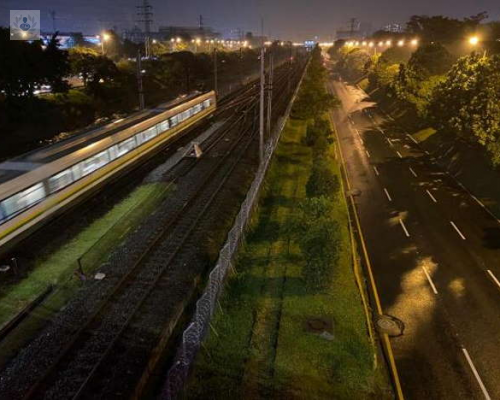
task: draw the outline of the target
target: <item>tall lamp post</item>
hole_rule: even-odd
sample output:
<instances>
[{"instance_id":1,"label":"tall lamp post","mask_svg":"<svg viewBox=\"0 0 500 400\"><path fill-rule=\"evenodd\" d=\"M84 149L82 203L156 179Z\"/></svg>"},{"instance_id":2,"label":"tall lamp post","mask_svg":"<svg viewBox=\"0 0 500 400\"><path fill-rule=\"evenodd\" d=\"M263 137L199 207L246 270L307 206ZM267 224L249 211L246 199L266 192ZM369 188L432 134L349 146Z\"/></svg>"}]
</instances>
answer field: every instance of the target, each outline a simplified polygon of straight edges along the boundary
<instances>
[{"instance_id":1,"label":"tall lamp post","mask_svg":"<svg viewBox=\"0 0 500 400\"><path fill-rule=\"evenodd\" d=\"M105 53L105 51L104 42L110 40L111 36L109 34L105 33L103 33L100 38L101 38L101 45L102 55L106 54Z\"/></svg>"}]
</instances>

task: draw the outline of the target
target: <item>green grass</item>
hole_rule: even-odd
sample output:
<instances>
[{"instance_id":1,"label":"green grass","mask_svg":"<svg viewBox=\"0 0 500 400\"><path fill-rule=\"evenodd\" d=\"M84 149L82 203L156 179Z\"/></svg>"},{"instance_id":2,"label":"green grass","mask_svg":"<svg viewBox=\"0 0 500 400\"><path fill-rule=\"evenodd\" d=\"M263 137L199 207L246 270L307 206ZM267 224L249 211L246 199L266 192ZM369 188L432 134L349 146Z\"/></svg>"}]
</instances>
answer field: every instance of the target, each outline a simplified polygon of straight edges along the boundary
<instances>
[{"instance_id":1,"label":"green grass","mask_svg":"<svg viewBox=\"0 0 500 400\"><path fill-rule=\"evenodd\" d=\"M423 142L436 133L436 130L432 128L427 128L417 132L412 135L418 142Z\"/></svg>"},{"instance_id":2,"label":"green grass","mask_svg":"<svg viewBox=\"0 0 500 400\"><path fill-rule=\"evenodd\" d=\"M274 398L301 399L347 399L384 398L381 394L386 387L382 371L374 370L374 350L368 337L364 312L353 271L347 209L342 194L335 199L334 215L342 230L342 250L334 269L333 278L327 291L320 293L308 292L302 279L303 258L297 246L289 243L283 229L296 204L305 197L305 185L309 176L312 163L311 150L301 142L307 128L304 121L289 120L266 179L266 193L261 200L258 214L253 231L236 265L237 273L232 275L225 289L220 309L214 317L210 334L197 358L186 396L192 399ZM317 318L333 323L333 341L329 341L306 329L306 320ZM339 170L332 156L332 166L339 175Z\"/></svg>"},{"instance_id":3,"label":"green grass","mask_svg":"<svg viewBox=\"0 0 500 400\"><path fill-rule=\"evenodd\" d=\"M164 191L164 186L157 184L142 185L135 190L127 197L102 217L92 223L77 235L69 240L57 250L39 259L28 275L18 282L2 287L0 291L0 325L4 324L14 316L24 307L46 289L50 284L57 285L64 285L76 280L72 275L77 266L77 259L83 255L105 236L114 238L116 243L123 239L123 232L111 229L126 213L139 207L143 208L146 201L160 191ZM105 248L100 249L105 252Z\"/></svg>"}]
</instances>

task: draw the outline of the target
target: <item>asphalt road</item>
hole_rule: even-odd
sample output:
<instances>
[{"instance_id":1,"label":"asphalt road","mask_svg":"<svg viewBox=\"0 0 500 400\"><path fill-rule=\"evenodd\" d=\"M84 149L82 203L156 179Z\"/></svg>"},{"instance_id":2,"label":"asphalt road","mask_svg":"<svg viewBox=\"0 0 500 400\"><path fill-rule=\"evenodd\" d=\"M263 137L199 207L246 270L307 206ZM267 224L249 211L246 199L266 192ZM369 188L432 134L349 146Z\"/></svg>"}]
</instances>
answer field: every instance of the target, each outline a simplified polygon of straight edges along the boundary
<instances>
[{"instance_id":1,"label":"asphalt road","mask_svg":"<svg viewBox=\"0 0 500 400\"><path fill-rule=\"evenodd\" d=\"M352 186L361 192L355 199L384 313L395 316L405 323L405 331L401 337L390 338L405 398L412 399L500 399L500 222L494 218L462 187L436 165L432 154L426 154L407 134L386 129L389 116L385 116L375 107L363 100L363 93L354 87L332 80L328 88L339 97L343 105L332 113Z\"/></svg>"}]
</instances>

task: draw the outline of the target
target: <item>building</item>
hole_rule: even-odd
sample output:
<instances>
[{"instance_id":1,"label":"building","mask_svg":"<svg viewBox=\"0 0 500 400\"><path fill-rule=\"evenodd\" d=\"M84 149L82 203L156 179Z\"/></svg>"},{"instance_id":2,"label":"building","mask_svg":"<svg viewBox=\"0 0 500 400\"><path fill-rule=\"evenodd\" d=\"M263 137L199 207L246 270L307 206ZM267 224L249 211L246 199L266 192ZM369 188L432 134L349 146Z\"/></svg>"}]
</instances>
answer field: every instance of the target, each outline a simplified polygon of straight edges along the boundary
<instances>
[{"instance_id":1,"label":"building","mask_svg":"<svg viewBox=\"0 0 500 400\"><path fill-rule=\"evenodd\" d=\"M216 32L211 28L202 26L195 27L189 26L160 26L158 32L159 35L162 40L168 40L179 37L185 39L191 39L198 38L204 40L214 40L220 38L220 33Z\"/></svg>"},{"instance_id":2,"label":"building","mask_svg":"<svg viewBox=\"0 0 500 400\"><path fill-rule=\"evenodd\" d=\"M76 46L97 46L101 44L99 35L85 35L80 32L59 32L57 36L61 49L68 49L72 48ZM47 32L41 32L41 38L45 45L52 39L53 33Z\"/></svg>"},{"instance_id":3,"label":"building","mask_svg":"<svg viewBox=\"0 0 500 400\"><path fill-rule=\"evenodd\" d=\"M383 28L384 31L394 33L401 33L404 31L404 27L402 24L398 23L392 23L385 25Z\"/></svg>"}]
</instances>

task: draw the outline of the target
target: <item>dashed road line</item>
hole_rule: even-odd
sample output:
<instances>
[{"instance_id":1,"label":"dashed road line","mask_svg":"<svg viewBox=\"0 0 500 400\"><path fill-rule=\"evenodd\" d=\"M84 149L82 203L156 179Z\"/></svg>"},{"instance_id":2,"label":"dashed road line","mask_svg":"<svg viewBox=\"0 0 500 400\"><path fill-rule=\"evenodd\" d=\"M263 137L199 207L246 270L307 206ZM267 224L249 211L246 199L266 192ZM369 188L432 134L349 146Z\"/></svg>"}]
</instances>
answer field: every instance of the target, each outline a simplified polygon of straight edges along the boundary
<instances>
[{"instance_id":1,"label":"dashed road line","mask_svg":"<svg viewBox=\"0 0 500 400\"><path fill-rule=\"evenodd\" d=\"M376 166L373 166L374 171L377 176L381 175L380 174Z\"/></svg>"},{"instance_id":2,"label":"dashed road line","mask_svg":"<svg viewBox=\"0 0 500 400\"><path fill-rule=\"evenodd\" d=\"M403 157L399 151L396 151L396 152L400 158L404 158Z\"/></svg>"},{"instance_id":3,"label":"dashed road line","mask_svg":"<svg viewBox=\"0 0 500 400\"><path fill-rule=\"evenodd\" d=\"M427 193L434 203L437 203L437 200L436 199L429 190L426 190Z\"/></svg>"},{"instance_id":4,"label":"dashed road line","mask_svg":"<svg viewBox=\"0 0 500 400\"><path fill-rule=\"evenodd\" d=\"M416 178L419 176L417 174L410 166L409 169L413 176Z\"/></svg>"},{"instance_id":5,"label":"dashed road line","mask_svg":"<svg viewBox=\"0 0 500 400\"><path fill-rule=\"evenodd\" d=\"M407 237L410 237L410 235L402 219L399 219L399 222L401 226L404 231L404 232Z\"/></svg>"},{"instance_id":6,"label":"dashed road line","mask_svg":"<svg viewBox=\"0 0 500 400\"><path fill-rule=\"evenodd\" d=\"M439 294L434 283L432 280L430 275L425 267L422 267L423 270L435 295Z\"/></svg>"},{"instance_id":7,"label":"dashed road line","mask_svg":"<svg viewBox=\"0 0 500 400\"><path fill-rule=\"evenodd\" d=\"M477 370L473 363L467 350L463 347L462 350L465 357L477 381L486 400L491 400L491 398L484 384L481 379Z\"/></svg>"},{"instance_id":8,"label":"dashed road line","mask_svg":"<svg viewBox=\"0 0 500 400\"><path fill-rule=\"evenodd\" d=\"M490 276L495 284L500 288L500 282L496 276L495 276L491 270L487 270L487 272Z\"/></svg>"},{"instance_id":9,"label":"dashed road line","mask_svg":"<svg viewBox=\"0 0 500 400\"><path fill-rule=\"evenodd\" d=\"M384 187L384 191L390 203L391 201L392 203L392 199L387 189L385 188Z\"/></svg>"},{"instance_id":10,"label":"dashed road line","mask_svg":"<svg viewBox=\"0 0 500 400\"><path fill-rule=\"evenodd\" d=\"M450 223L459 235L463 240L466 240L466 238L459 229L453 221L450 221Z\"/></svg>"},{"instance_id":11,"label":"dashed road line","mask_svg":"<svg viewBox=\"0 0 500 400\"><path fill-rule=\"evenodd\" d=\"M365 150L366 155L367 153L368 158L371 158L371 156L368 150Z\"/></svg>"},{"instance_id":12,"label":"dashed road line","mask_svg":"<svg viewBox=\"0 0 500 400\"><path fill-rule=\"evenodd\" d=\"M387 140L390 146L393 147L394 145L391 139L387 137Z\"/></svg>"}]
</instances>

